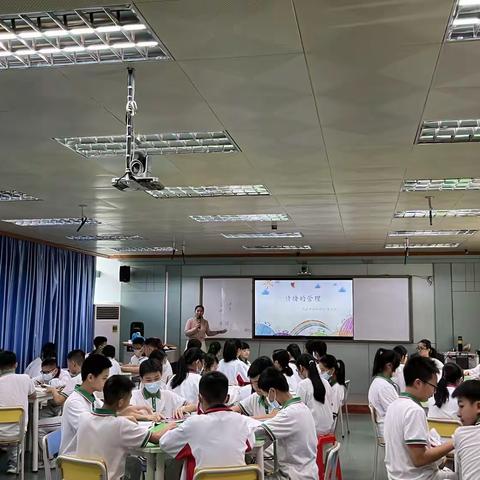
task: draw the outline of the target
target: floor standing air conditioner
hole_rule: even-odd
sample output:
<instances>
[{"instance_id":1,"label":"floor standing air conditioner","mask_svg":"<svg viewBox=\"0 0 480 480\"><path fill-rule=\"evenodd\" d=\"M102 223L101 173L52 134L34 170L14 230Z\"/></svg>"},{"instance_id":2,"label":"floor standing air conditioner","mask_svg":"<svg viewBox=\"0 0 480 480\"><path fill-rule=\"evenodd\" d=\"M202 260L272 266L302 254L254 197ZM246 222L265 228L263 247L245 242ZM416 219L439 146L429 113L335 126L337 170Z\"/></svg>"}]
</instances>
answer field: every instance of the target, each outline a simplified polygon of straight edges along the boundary
<instances>
[{"instance_id":1,"label":"floor standing air conditioner","mask_svg":"<svg viewBox=\"0 0 480 480\"><path fill-rule=\"evenodd\" d=\"M116 350L116 355L117 359L121 356L120 347L120 304L103 304L99 305L95 305L95 318L94 331L95 336L106 336L109 344L114 346Z\"/></svg>"}]
</instances>

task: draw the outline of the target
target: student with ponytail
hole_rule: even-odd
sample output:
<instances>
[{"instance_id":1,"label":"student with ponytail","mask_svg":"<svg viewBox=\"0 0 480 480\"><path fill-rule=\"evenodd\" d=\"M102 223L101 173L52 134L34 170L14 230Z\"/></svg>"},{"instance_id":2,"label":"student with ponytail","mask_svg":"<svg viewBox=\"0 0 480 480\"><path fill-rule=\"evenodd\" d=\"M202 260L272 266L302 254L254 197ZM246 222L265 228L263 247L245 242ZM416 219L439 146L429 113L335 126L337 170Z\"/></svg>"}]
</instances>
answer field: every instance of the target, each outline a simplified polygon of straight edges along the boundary
<instances>
[{"instance_id":1,"label":"student with ponytail","mask_svg":"<svg viewBox=\"0 0 480 480\"><path fill-rule=\"evenodd\" d=\"M456 399L452 398L452 394L456 387L462 383L463 379L463 371L456 363L446 363L443 369L442 376L438 382L436 390L433 397L428 400L428 418L454 419L458 420L458 405Z\"/></svg>"},{"instance_id":2,"label":"student with ponytail","mask_svg":"<svg viewBox=\"0 0 480 480\"><path fill-rule=\"evenodd\" d=\"M238 385L243 386L249 383L248 374L248 366L237 357L239 357L242 344L239 340L226 340L223 349L223 357L220 361L217 370L224 374L228 379L230 385Z\"/></svg>"},{"instance_id":3,"label":"student with ponytail","mask_svg":"<svg viewBox=\"0 0 480 480\"><path fill-rule=\"evenodd\" d=\"M408 359L408 352L406 348L402 345L397 345L392 349L399 355L400 363L393 375L392 379L398 388L399 392L404 392L406 388L405 380L403 373L404 367Z\"/></svg>"},{"instance_id":4,"label":"student with ponytail","mask_svg":"<svg viewBox=\"0 0 480 480\"><path fill-rule=\"evenodd\" d=\"M369 389L368 396L369 404L375 408L377 415L378 424L380 433L383 435L383 425L388 406L392 403L399 397L398 388L392 379L393 374L400 364L400 356L393 350L379 348L376 353L374 360L372 375L373 379Z\"/></svg>"},{"instance_id":5,"label":"student with ponytail","mask_svg":"<svg viewBox=\"0 0 480 480\"><path fill-rule=\"evenodd\" d=\"M301 354L296 363L300 377L302 378L297 387L297 394L307 406L310 410L314 418L317 436L327 434L331 432L333 424L332 399L332 389L329 383L320 377L315 360L310 354Z\"/></svg>"},{"instance_id":6,"label":"student with ponytail","mask_svg":"<svg viewBox=\"0 0 480 480\"><path fill-rule=\"evenodd\" d=\"M167 386L168 389L173 391L178 395L184 398L189 403L197 403L198 401L199 385L204 364L204 359L205 353L199 348L193 348L186 350L177 363L177 373L172 377Z\"/></svg>"},{"instance_id":7,"label":"student with ponytail","mask_svg":"<svg viewBox=\"0 0 480 480\"><path fill-rule=\"evenodd\" d=\"M294 372L292 368L289 363L290 361L290 356L287 350L284 349L274 350L272 357L273 363L275 368L283 373L288 383L290 393L296 393L298 383L298 379L294 376Z\"/></svg>"},{"instance_id":8,"label":"student with ponytail","mask_svg":"<svg viewBox=\"0 0 480 480\"><path fill-rule=\"evenodd\" d=\"M332 410L334 415L337 415L342 406L346 391L345 380L345 365L343 361L339 359L337 360L333 355L327 354L320 358L318 366L322 378L328 381L332 389Z\"/></svg>"}]
</instances>

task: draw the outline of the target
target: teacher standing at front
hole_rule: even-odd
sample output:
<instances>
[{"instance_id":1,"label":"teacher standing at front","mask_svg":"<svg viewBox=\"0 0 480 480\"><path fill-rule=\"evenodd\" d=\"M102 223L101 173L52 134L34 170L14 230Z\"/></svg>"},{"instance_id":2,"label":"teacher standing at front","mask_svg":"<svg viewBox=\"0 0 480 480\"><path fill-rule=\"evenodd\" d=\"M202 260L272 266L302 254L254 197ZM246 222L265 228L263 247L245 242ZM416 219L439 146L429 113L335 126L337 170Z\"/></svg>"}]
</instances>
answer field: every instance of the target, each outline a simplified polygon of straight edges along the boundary
<instances>
[{"instance_id":1,"label":"teacher standing at front","mask_svg":"<svg viewBox=\"0 0 480 480\"><path fill-rule=\"evenodd\" d=\"M210 329L208 321L204 317L204 307L201 305L197 305L195 308L195 316L187 320L185 328L185 334L188 339L197 339L202 342L202 349L206 352L206 345L205 340L207 336L211 337L220 334L226 333L227 329L216 331Z\"/></svg>"}]
</instances>

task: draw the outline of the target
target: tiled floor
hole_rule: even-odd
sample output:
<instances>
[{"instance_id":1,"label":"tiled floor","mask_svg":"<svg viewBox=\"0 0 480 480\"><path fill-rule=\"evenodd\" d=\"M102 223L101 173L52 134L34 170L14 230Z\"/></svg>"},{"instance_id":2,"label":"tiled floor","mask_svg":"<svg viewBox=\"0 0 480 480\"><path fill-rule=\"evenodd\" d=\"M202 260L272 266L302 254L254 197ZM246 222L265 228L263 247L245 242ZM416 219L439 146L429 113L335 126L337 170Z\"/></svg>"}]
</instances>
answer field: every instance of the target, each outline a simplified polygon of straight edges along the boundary
<instances>
[{"instance_id":1,"label":"tiled floor","mask_svg":"<svg viewBox=\"0 0 480 480\"><path fill-rule=\"evenodd\" d=\"M339 435L338 440L342 442L341 457L343 480L371 480L373 476L374 438L369 415L363 415L350 415L350 424L351 434L342 439ZM44 480L44 475L42 470L37 474L30 473L30 462L28 462L25 480ZM384 470L383 459L383 452L381 452L377 480L386 480L386 474ZM5 464L5 455L0 454L0 472L4 472ZM5 479L14 480L15 476L0 473L0 479Z\"/></svg>"}]
</instances>

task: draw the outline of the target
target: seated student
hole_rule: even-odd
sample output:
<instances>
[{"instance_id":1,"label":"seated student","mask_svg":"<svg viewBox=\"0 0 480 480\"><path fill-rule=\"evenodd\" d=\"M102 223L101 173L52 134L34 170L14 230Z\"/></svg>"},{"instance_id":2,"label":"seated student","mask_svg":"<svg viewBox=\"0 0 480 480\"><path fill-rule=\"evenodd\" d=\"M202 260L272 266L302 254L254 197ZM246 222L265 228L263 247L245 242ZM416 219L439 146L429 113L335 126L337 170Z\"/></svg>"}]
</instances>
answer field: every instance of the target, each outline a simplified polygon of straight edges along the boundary
<instances>
[{"instance_id":1,"label":"seated student","mask_svg":"<svg viewBox=\"0 0 480 480\"><path fill-rule=\"evenodd\" d=\"M239 354L238 358L243 362L249 367L250 365L249 359L250 353L250 348L249 344L243 341L240 342L240 347Z\"/></svg>"},{"instance_id":2,"label":"seated student","mask_svg":"<svg viewBox=\"0 0 480 480\"><path fill-rule=\"evenodd\" d=\"M338 415L339 411L342 406L345 396L346 391L345 378L345 365L343 361L339 359L338 360L332 355L328 354L321 357L318 367L320 370L320 374L322 378L328 381L332 388L332 409L334 416Z\"/></svg>"},{"instance_id":3,"label":"seated student","mask_svg":"<svg viewBox=\"0 0 480 480\"><path fill-rule=\"evenodd\" d=\"M455 390L463 381L463 371L456 363L446 363L443 369L442 376L438 383L434 396L428 400L428 418L453 419L458 420L458 405L456 400L452 398L452 394Z\"/></svg>"},{"instance_id":4,"label":"seated student","mask_svg":"<svg viewBox=\"0 0 480 480\"><path fill-rule=\"evenodd\" d=\"M429 429L425 412L421 404L433 395L436 388L438 370L434 362L430 359L418 356L410 358L404 369L404 374L406 385L406 391L401 393L399 398L393 401L388 408L385 418L384 427L384 435L386 446L385 462L389 480L438 480L448 478L456 478L455 473L440 471L436 463L453 449L453 442L448 440L440 446L433 447L429 445Z\"/></svg>"},{"instance_id":5,"label":"seated student","mask_svg":"<svg viewBox=\"0 0 480 480\"><path fill-rule=\"evenodd\" d=\"M107 337L103 336L96 336L93 341L94 349L85 356L87 357L92 354L96 353L97 354L101 354L104 346L105 347L108 343L108 341Z\"/></svg>"},{"instance_id":6,"label":"seated student","mask_svg":"<svg viewBox=\"0 0 480 480\"><path fill-rule=\"evenodd\" d=\"M194 403L198 402L199 385L204 362L204 352L198 348L191 348L193 349L186 350L177 363L177 372L170 380L167 386L168 389L173 391L178 395L184 398L189 403Z\"/></svg>"},{"instance_id":7,"label":"seated student","mask_svg":"<svg viewBox=\"0 0 480 480\"><path fill-rule=\"evenodd\" d=\"M52 386L58 388L65 387L69 380L69 375L66 373L59 367L55 358L47 358L42 361L41 368L41 374L33 379L36 385Z\"/></svg>"},{"instance_id":8,"label":"seated student","mask_svg":"<svg viewBox=\"0 0 480 480\"><path fill-rule=\"evenodd\" d=\"M327 351L327 345L324 341L320 340L313 339L309 339L306 343L305 348L307 353L314 357L315 361L318 363L322 357L326 355Z\"/></svg>"},{"instance_id":9,"label":"seated student","mask_svg":"<svg viewBox=\"0 0 480 480\"><path fill-rule=\"evenodd\" d=\"M149 359L159 361L162 365L162 376L161 380L162 384L162 389L166 388L169 381L173 376L173 372L172 367L167 357L166 352L162 349L156 349L149 355Z\"/></svg>"},{"instance_id":10,"label":"seated student","mask_svg":"<svg viewBox=\"0 0 480 480\"><path fill-rule=\"evenodd\" d=\"M145 341L143 337L139 336L132 339L132 346L134 354L131 356L129 364L125 364L121 366L122 372L130 373L134 374L138 374L139 370L139 366L141 362L147 359L144 355L144 347Z\"/></svg>"},{"instance_id":11,"label":"seated student","mask_svg":"<svg viewBox=\"0 0 480 480\"><path fill-rule=\"evenodd\" d=\"M277 452L279 472L279 478L294 480L318 480L318 468L316 463L317 449L317 438L314 419L310 410L298 397L293 397L289 392L288 382L283 374L274 368L268 368L259 376L258 387L268 404L272 405L275 401L280 403L282 407L275 417L265 420L262 427L272 439L277 439Z\"/></svg>"},{"instance_id":12,"label":"seated student","mask_svg":"<svg viewBox=\"0 0 480 480\"><path fill-rule=\"evenodd\" d=\"M297 365L300 377L303 378L297 386L297 394L310 410L314 418L317 436L322 435L326 435L332 431L334 417L332 409L332 388L328 382L320 377L315 360L310 354L302 354L297 360Z\"/></svg>"},{"instance_id":13,"label":"seated student","mask_svg":"<svg viewBox=\"0 0 480 480\"><path fill-rule=\"evenodd\" d=\"M79 418L82 413L87 412L91 412L96 400L94 396L94 392L101 392L106 381L108 379L111 363L109 359L103 355L97 354L91 354L85 360L82 366L81 374L82 378L82 384L76 387L74 391L65 402L63 412L61 426L61 439L60 454L65 455L75 454L77 447L77 433L79 425Z\"/></svg>"},{"instance_id":14,"label":"seated student","mask_svg":"<svg viewBox=\"0 0 480 480\"><path fill-rule=\"evenodd\" d=\"M173 418L182 417L184 413L196 411L196 404L192 404L187 409L187 403L185 399L172 391L161 388L162 368L162 364L156 360L149 359L143 362L140 366L140 373L141 381L140 388L132 392L131 405L145 406L150 407L155 414L159 414L159 418Z\"/></svg>"},{"instance_id":15,"label":"seated student","mask_svg":"<svg viewBox=\"0 0 480 480\"><path fill-rule=\"evenodd\" d=\"M219 354L221 353L222 348L221 343L217 341L214 341L210 343L207 353L210 354L214 355L215 357L219 358Z\"/></svg>"},{"instance_id":16,"label":"seated student","mask_svg":"<svg viewBox=\"0 0 480 480\"><path fill-rule=\"evenodd\" d=\"M193 479L194 468L211 467L240 466L245 465L245 453L253 447L255 440L254 431L255 427L249 419L230 410L225 404L228 392L228 379L221 372L210 372L201 378L199 386L199 398L202 410L205 414L192 416L188 418L174 429L166 433L160 440L160 446L165 452L179 460L186 459L182 476L188 480Z\"/></svg>"},{"instance_id":17,"label":"seated student","mask_svg":"<svg viewBox=\"0 0 480 480\"><path fill-rule=\"evenodd\" d=\"M399 356L400 360L400 364L395 371L392 377L392 379L397 386L399 392L405 391L406 386L403 374L403 370L406 363L408 359L408 352L406 348L402 345L396 345L393 349Z\"/></svg>"},{"instance_id":18,"label":"seated student","mask_svg":"<svg viewBox=\"0 0 480 480\"><path fill-rule=\"evenodd\" d=\"M372 375L373 379L368 392L368 401L374 408L376 412L379 430L382 435L383 432L383 425L388 406L399 397L397 387L394 383L391 378L399 364L400 359L397 353L392 350L378 348L374 359Z\"/></svg>"},{"instance_id":19,"label":"seated student","mask_svg":"<svg viewBox=\"0 0 480 480\"><path fill-rule=\"evenodd\" d=\"M217 371L219 362L216 356L211 354L207 353L204 358L204 365L203 374L209 373L209 372L213 371Z\"/></svg>"},{"instance_id":20,"label":"seated student","mask_svg":"<svg viewBox=\"0 0 480 480\"><path fill-rule=\"evenodd\" d=\"M194 339L189 339L187 342L185 350L187 350L191 348L200 348L202 347L202 343L200 340L193 338Z\"/></svg>"},{"instance_id":21,"label":"seated student","mask_svg":"<svg viewBox=\"0 0 480 480\"><path fill-rule=\"evenodd\" d=\"M149 357L153 351L163 349L163 343L161 339L157 337L150 337L145 340L144 347L144 355L145 357Z\"/></svg>"},{"instance_id":22,"label":"seated student","mask_svg":"<svg viewBox=\"0 0 480 480\"><path fill-rule=\"evenodd\" d=\"M248 368L246 364L240 360L238 358L240 347L238 340L228 340L224 342L223 353L223 357L218 366L218 371L222 372L229 380L229 385L238 385L242 386L248 383Z\"/></svg>"},{"instance_id":23,"label":"seated student","mask_svg":"<svg viewBox=\"0 0 480 480\"><path fill-rule=\"evenodd\" d=\"M273 351L272 358L275 369L276 368L284 374L289 385L290 393L295 393L297 388L298 382L298 377L294 377L294 372L289 363L290 357L287 350L281 349Z\"/></svg>"},{"instance_id":24,"label":"seated student","mask_svg":"<svg viewBox=\"0 0 480 480\"><path fill-rule=\"evenodd\" d=\"M437 380L441 380L440 379L442 375L442 371L444 366L444 359L442 355L437 352L435 348L433 348L431 341L427 339L423 339L418 342L417 347L417 351L419 355L425 358L431 358L434 362L436 366L439 371Z\"/></svg>"},{"instance_id":25,"label":"seated student","mask_svg":"<svg viewBox=\"0 0 480 480\"><path fill-rule=\"evenodd\" d=\"M102 350L102 354L108 358L112 364L112 368L111 366L109 373L109 376L117 375L121 374L121 367L118 361L115 359L116 351L115 347L112 345L105 345Z\"/></svg>"},{"instance_id":26,"label":"seated student","mask_svg":"<svg viewBox=\"0 0 480 480\"><path fill-rule=\"evenodd\" d=\"M92 413L81 413L77 437L77 447L76 454L83 457L92 458L101 458L106 464L108 476L108 480L118 480L124 478L125 472L125 461L132 449L145 447L148 442L158 443L160 438L170 429L175 427L175 424L171 424L161 431L152 433L148 428L125 416L117 415L129 405L134 384L127 376L115 375L107 379L103 388L104 404L102 408L94 408Z\"/></svg>"},{"instance_id":27,"label":"seated student","mask_svg":"<svg viewBox=\"0 0 480 480\"><path fill-rule=\"evenodd\" d=\"M56 358L57 354L56 352L56 348L55 344L51 342L48 342L43 345L40 356L34 359L26 368L24 373L33 378L38 377L41 373L41 364L44 359L49 358Z\"/></svg>"},{"instance_id":28,"label":"seated student","mask_svg":"<svg viewBox=\"0 0 480 480\"><path fill-rule=\"evenodd\" d=\"M17 362L15 353L10 351L2 351L0 354L0 407L9 407L20 406L24 409L25 415L25 428L28 424L28 399L35 397L35 386L33 380L26 374L16 374ZM6 473L13 474L17 474L17 451L16 447L7 447L7 469ZM1 437L13 436L18 434L18 429L13 425L0 425Z\"/></svg>"},{"instance_id":29,"label":"seated student","mask_svg":"<svg viewBox=\"0 0 480 480\"><path fill-rule=\"evenodd\" d=\"M453 441L455 449L455 456L456 464L460 470L459 477L463 480L478 480L480 477L480 464L478 454L480 450L480 380L468 380L458 386L452 395L458 402L459 416L464 426L457 429L453 436Z\"/></svg>"},{"instance_id":30,"label":"seated student","mask_svg":"<svg viewBox=\"0 0 480 480\"><path fill-rule=\"evenodd\" d=\"M268 356L262 356L253 361L248 371L248 375L254 392L245 398L239 401L235 407L232 407L232 410L237 411L245 415L260 419L270 417L275 410L279 410L281 407L278 402L273 405L268 404L258 387L258 380L262 372L268 368L273 367L273 362Z\"/></svg>"}]
</instances>

